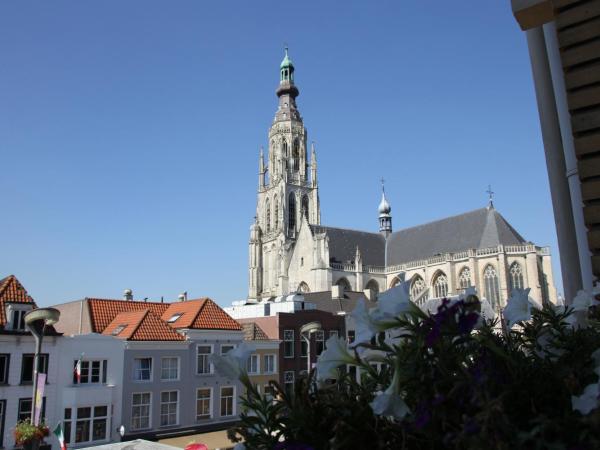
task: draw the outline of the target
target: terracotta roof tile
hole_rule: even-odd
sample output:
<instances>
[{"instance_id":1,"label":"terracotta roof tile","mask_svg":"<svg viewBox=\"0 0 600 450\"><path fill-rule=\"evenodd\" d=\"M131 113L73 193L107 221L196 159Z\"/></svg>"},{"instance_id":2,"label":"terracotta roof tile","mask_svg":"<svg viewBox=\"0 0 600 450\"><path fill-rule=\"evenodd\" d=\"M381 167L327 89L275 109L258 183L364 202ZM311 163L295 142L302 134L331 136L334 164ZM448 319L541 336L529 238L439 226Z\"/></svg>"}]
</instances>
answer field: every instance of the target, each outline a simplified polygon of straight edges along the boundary
<instances>
[{"instance_id":1,"label":"terracotta roof tile","mask_svg":"<svg viewBox=\"0 0 600 450\"><path fill-rule=\"evenodd\" d=\"M262 329L254 321L249 323L245 323L241 324L242 328L244 332L244 340L271 340Z\"/></svg>"},{"instance_id":2,"label":"terracotta roof tile","mask_svg":"<svg viewBox=\"0 0 600 450\"><path fill-rule=\"evenodd\" d=\"M130 311L119 313L108 325L105 329L102 334L107 335L111 335L117 338L133 341L182 341L186 339L174 330L163 321L150 309L139 309L141 310Z\"/></svg>"},{"instance_id":3,"label":"terracotta roof tile","mask_svg":"<svg viewBox=\"0 0 600 450\"><path fill-rule=\"evenodd\" d=\"M148 302L108 299L86 298L89 309L92 331L98 333L102 333L105 329L114 319L117 315L123 312L129 312L147 309L151 311L156 315L160 317L170 305L168 303Z\"/></svg>"},{"instance_id":4,"label":"terracotta roof tile","mask_svg":"<svg viewBox=\"0 0 600 450\"><path fill-rule=\"evenodd\" d=\"M26 290L14 275L10 275L0 280L0 326L4 326L7 320L5 310L6 312L5 304L6 302L25 303L32 303L34 308L37 307L31 296L29 296Z\"/></svg>"},{"instance_id":5,"label":"terracotta roof tile","mask_svg":"<svg viewBox=\"0 0 600 450\"><path fill-rule=\"evenodd\" d=\"M241 326L219 306L215 302L208 298L192 300L170 304L168 309L162 315L162 320L168 321L177 314L183 314L178 318L169 324L174 328L206 329L221 330L241 330Z\"/></svg>"}]
</instances>

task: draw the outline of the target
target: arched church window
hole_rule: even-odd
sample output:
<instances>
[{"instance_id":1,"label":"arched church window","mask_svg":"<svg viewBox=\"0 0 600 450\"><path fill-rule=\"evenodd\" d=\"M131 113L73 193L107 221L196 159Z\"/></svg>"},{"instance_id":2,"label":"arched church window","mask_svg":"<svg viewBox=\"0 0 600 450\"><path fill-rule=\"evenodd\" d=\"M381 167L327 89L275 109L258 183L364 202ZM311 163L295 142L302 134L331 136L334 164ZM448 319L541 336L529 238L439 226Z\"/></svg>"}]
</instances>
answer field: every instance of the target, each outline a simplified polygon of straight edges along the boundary
<instances>
[{"instance_id":1,"label":"arched church window","mask_svg":"<svg viewBox=\"0 0 600 450\"><path fill-rule=\"evenodd\" d=\"M301 205L302 209L301 208L302 214L302 215L306 217L308 221L309 213L309 200L307 195L306 194L302 197L302 201Z\"/></svg>"},{"instance_id":2,"label":"arched church window","mask_svg":"<svg viewBox=\"0 0 600 450\"><path fill-rule=\"evenodd\" d=\"M275 198L274 201L274 212L273 223L273 227L276 231L278 229L279 221L279 206L277 198Z\"/></svg>"},{"instance_id":3,"label":"arched church window","mask_svg":"<svg viewBox=\"0 0 600 450\"><path fill-rule=\"evenodd\" d=\"M285 140L283 140L282 147L282 154L284 158L287 158L288 156L288 148L287 141Z\"/></svg>"},{"instance_id":4,"label":"arched church window","mask_svg":"<svg viewBox=\"0 0 600 450\"><path fill-rule=\"evenodd\" d=\"M496 270L492 265L487 265L484 270L483 278L484 276L485 296L486 298L494 309L498 308L500 299L498 278Z\"/></svg>"},{"instance_id":5,"label":"arched church window","mask_svg":"<svg viewBox=\"0 0 600 450\"><path fill-rule=\"evenodd\" d=\"M366 289L371 290L376 296L379 292L379 285L377 281L373 279L372 279L367 283L366 288Z\"/></svg>"},{"instance_id":6,"label":"arched church window","mask_svg":"<svg viewBox=\"0 0 600 450\"><path fill-rule=\"evenodd\" d=\"M290 193L288 203L288 227L290 231L295 229L296 225L296 200L295 195L294 193Z\"/></svg>"},{"instance_id":7,"label":"arched church window","mask_svg":"<svg viewBox=\"0 0 600 450\"><path fill-rule=\"evenodd\" d=\"M518 262L514 262L510 267L509 271L510 279L510 286L511 290L514 289L524 289L524 284L523 275L521 266Z\"/></svg>"},{"instance_id":8,"label":"arched church window","mask_svg":"<svg viewBox=\"0 0 600 450\"><path fill-rule=\"evenodd\" d=\"M300 158L299 140L296 138L293 143L292 158L292 168L295 173L299 170Z\"/></svg>"},{"instance_id":9,"label":"arched church window","mask_svg":"<svg viewBox=\"0 0 600 450\"><path fill-rule=\"evenodd\" d=\"M305 282L301 282L298 286L297 292L302 293L309 293L310 291L310 289L307 283Z\"/></svg>"},{"instance_id":10,"label":"arched church window","mask_svg":"<svg viewBox=\"0 0 600 450\"><path fill-rule=\"evenodd\" d=\"M433 282L434 294L436 298L443 298L447 297L448 291L448 283L446 275L442 272L438 272Z\"/></svg>"},{"instance_id":11,"label":"arched church window","mask_svg":"<svg viewBox=\"0 0 600 450\"><path fill-rule=\"evenodd\" d=\"M410 297L413 302L417 300L422 301L427 299L427 294L425 294L419 298L419 297L425 289L426 285L424 281L421 276L415 275L411 281L410 292Z\"/></svg>"},{"instance_id":12,"label":"arched church window","mask_svg":"<svg viewBox=\"0 0 600 450\"><path fill-rule=\"evenodd\" d=\"M465 290L469 287L472 286L471 277L471 273L470 268L466 267L465 267L460 271L459 276L459 288L464 291Z\"/></svg>"},{"instance_id":13,"label":"arched church window","mask_svg":"<svg viewBox=\"0 0 600 450\"><path fill-rule=\"evenodd\" d=\"M265 204L265 220L266 230L268 233L271 229L271 215L270 202L268 198L267 197Z\"/></svg>"},{"instance_id":14,"label":"arched church window","mask_svg":"<svg viewBox=\"0 0 600 450\"><path fill-rule=\"evenodd\" d=\"M344 291L349 291L351 290L351 286L350 283L347 278L343 277L336 281L335 285L342 287Z\"/></svg>"}]
</instances>

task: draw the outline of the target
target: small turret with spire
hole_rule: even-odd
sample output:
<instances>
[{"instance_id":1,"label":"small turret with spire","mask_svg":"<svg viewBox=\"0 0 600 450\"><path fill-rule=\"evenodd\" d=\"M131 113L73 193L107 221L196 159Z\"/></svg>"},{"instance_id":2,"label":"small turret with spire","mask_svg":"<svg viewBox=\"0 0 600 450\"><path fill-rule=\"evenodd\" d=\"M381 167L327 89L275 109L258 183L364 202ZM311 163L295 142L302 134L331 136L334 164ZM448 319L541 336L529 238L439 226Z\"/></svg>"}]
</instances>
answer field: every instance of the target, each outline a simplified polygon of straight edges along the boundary
<instances>
[{"instance_id":1,"label":"small turret with spire","mask_svg":"<svg viewBox=\"0 0 600 450\"><path fill-rule=\"evenodd\" d=\"M302 121L299 111L297 110L295 98L299 95L299 91L294 82L294 73L295 69L293 63L288 54L288 48L286 45L285 50L285 55L280 65L280 82L275 94L279 97L279 107L275 117L275 122L279 121L292 120Z\"/></svg>"},{"instance_id":2,"label":"small turret with spire","mask_svg":"<svg viewBox=\"0 0 600 450\"><path fill-rule=\"evenodd\" d=\"M391 207L386 199L385 192L384 180L382 177L381 181L382 187L382 198L378 208L379 212L379 224L380 226L379 231L383 233L386 238L392 233L392 226Z\"/></svg>"},{"instance_id":3,"label":"small turret with spire","mask_svg":"<svg viewBox=\"0 0 600 450\"><path fill-rule=\"evenodd\" d=\"M317 187L317 168L316 153L314 143L313 141L311 144L311 182L313 187Z\"/></svg>"}]
</instances>

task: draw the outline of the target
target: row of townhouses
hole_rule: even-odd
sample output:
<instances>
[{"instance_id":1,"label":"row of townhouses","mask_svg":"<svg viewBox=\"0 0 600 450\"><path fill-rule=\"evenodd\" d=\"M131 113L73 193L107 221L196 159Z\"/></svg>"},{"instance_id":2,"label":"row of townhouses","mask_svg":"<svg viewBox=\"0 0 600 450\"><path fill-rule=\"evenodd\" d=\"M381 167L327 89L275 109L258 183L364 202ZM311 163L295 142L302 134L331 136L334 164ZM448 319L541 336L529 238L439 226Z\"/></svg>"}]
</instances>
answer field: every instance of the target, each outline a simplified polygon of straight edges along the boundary
<instances>
[{"instance_id":1,"label":"row of townhouses","mask_svg":"<svg viewBox=\"0 0 600 450\"><path fill-rule=\"evenodd\" d=\"M248 360L247 371L260 392L269 394L272 380L290 391L324 349L326 339L332 335L347 336L347 313L356 303L360 293L316 293L286 296L263 304L237 304L224 310L209 298L189 300L183 294L175 303L134 300L131 290L126 290L122 299L85 298L52 306L61 312L59 322L45 330L42 348L41 371L47 374L43 397L42 418L51 427L62 422L69 449L139 438L159 440L228 428L239 419L239 397L243 392L241 382L218 375L210 361L210 355L225 353L244 341L250 341L255 350ZM18 279L12 275L0 280L0 448L16 449L13 431L16 422L30 417L32 405L33 367L35 343L24 322L24 314L38 307ZM320 329L310 335L301 336L301 326L311 322L319 322ZM58 448L58 442L52 436L46 439L51 448ZM81 372L77 377L75 369L79 362Z\"/></svg>"}]
</instances>

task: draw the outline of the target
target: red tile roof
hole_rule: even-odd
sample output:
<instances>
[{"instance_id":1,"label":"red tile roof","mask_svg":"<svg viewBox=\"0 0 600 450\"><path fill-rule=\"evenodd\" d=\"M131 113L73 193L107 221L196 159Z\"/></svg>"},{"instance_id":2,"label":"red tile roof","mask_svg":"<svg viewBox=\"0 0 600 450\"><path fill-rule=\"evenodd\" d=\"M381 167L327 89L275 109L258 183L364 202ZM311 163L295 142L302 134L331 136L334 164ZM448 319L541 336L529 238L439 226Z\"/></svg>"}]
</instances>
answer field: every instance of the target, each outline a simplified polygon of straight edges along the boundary
<instances>
[{"instance_id":1,"label":"red tile roof","mask_svg":"<svg viewBox=\"0 0 600 450\"><path fill-rule=\"evenodd\" d=\"M7 321L5 303L9 302L22 303L32 303L34 308L36 307L35 303L32 298L14 275L10 275L0 280L0 326L5 326Z\"/></svg>"},{"instance_id":2,"label":"red tile roof","mask_svg":"<svg viewBox=\"0 0 600 450\"><path fill-rule=\"evenodd\" d=\"M117 338L133 341L182 341L186 339L170 327L155 314L151 309L140 309L140 310L121 312L112 320L104 330L102 334L107 335L111 335Z\"/></svg>"},{"instance_id":3,"label":"red tile roof","mask_svg":"<svg viewBox=\"0 0 600 450\"><path fill-rule=\"evenodd\" d=\"M151 311L156 315L160 317L169 306L168 303L134 301L110 299L86 298L87 303L89 310L91 326L93 332L102 333L118 314L125 312L137 311L147 309Z\"/></svg>"},{"instance_id":4,"label":"red tile roof","mask_svg":"<svg viewBox=\"0 0 600 450\"><path fill-rule=\"evenodd\" d=\"M241 324L244 332L244 340L270 340L269 336L254 322L246 323Z\"/></svg>"},{"instance_id":5,"label":"red tile roof","mask_svg":"<svg viewBox=\"0 0 600 450\"><path fill-rule=\"evenodd\" d=\"M232 318L210 298L204 298L200 299L179 302L170 304L167 310L163 313L161 317L163 321L168 321L177 314L183 314L178 318L169 324L174 328L206 329L219 330L242 330L240 324Z\"/></svg>"}]
</instances>

